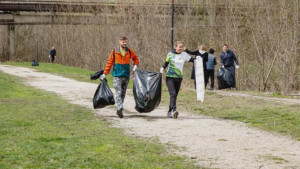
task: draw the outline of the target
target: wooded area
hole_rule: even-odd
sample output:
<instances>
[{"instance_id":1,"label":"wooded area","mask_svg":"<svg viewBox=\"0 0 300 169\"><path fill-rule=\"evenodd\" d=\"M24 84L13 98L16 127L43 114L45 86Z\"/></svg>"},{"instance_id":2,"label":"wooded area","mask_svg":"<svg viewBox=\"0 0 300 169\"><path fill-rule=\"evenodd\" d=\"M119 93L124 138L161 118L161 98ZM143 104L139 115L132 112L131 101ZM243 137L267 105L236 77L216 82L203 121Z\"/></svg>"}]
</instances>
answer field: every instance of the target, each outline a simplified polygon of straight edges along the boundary
<instances>
[{"instance_id":1,"label":"wooded area","mask_svg":"<svg viewBox=\"0 0 300 169\"><path fill-rule=\"evenodd\" d=\"M217 62L220 62L219 58L222 46L225 42L237 54L240 64L240 68L237 72L237 89L244 90L275 91L286 93L300 90L300 33L299 18L300 0L284 0L280 1L264 0L175 0L175 40L183 40L189 49L196 50L199 43L216 49ZM140 68L158 72L170 48L171 1L167 0L162 1L135 1L114 1L109 5L101 7L98 12L81 14L75 13L71 14L57 13L55 17L60 17L66 20L71 19L73 15L80 15L89 16L88 21L83 24L75 25L15 25L15 55L9 60L30 61L37 59L41 61L49 61L48 54L51 47L55 45L57 52L57 63L95 70L104 68L110 52L116 45L118 36L127 36L129 40L129 46L137 53L141 61ZM7 26L0 26L0 60L5 61L8 57L8 40Z\"/></svg>"}]
</instances>

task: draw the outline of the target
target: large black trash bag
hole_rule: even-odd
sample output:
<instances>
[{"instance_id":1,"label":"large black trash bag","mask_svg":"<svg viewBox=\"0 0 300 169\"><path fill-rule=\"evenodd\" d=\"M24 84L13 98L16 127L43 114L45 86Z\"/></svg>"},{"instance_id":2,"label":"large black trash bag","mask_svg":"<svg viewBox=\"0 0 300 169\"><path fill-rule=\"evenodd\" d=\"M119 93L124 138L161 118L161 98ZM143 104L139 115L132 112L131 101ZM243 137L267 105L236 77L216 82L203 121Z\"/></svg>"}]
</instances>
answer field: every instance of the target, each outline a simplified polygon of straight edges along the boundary
<instances>
[{"instance_id":1,"label":"large black trash bag","mask_svg":"<svg viewBox=\"0 0 300 169\"><path fill-rule=\"evenodd\" d=\"M135 108L138 112L143 113L150 112L152 111L159 106L161 99L162 74L161 73L145 71L146 70L136 70L134 74L134 78L133 91L134 97L136 104Z\"/></svg>"},{"instance_id":2,"label":"large black trash bag","mask_svg":"<svg viewBox=\"0 0 300 169\"><path fill-rule=\"evenodd\" d=\"M220 67L222 68L217 69L217 73L218 85L218 89L224 89L232 87L234 82L234 74L233 74L234 72L227 69Z\"/></svg>"},{"instance_id":3,"label":"large black trash bag","mask_svg":"<svg viewBox=\"0 0 300 169\"><path fill-rule=\"evenodd\" d=\"M114 105L115 103L114 96L107 83L107 81L105 78L99 85L94 95L93 100L93 105L94 109L101 108L102 108L109 105Z\"/></svg>"}]
</instances>

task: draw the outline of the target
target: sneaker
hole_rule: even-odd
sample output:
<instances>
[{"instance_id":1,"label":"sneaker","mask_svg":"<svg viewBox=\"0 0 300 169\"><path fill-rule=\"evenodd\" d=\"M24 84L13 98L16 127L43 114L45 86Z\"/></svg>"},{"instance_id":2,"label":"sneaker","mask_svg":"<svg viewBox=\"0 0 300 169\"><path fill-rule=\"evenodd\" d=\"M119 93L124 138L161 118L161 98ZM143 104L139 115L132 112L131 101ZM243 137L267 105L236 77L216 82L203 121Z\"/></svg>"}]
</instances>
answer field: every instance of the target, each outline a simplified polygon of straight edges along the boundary
<instances>
[{"instance_id":1,"label":"sneaker","mask_svg":"<svg viewBox=\"0 0 300 169\"><path fill-rule=\"evenodd\" d=\"M209 90L213 90L212 86L211 88L210 86Z\"/></svg>"},{"instance_id":2,"label":"sneaker","mask_svg":"<svg viewBox=\"0 0 300 169\"><path fill-rule=\"evenodd\" d=\"M236 88L231 88L232 91L236 91Z\"/></svg>"},{"instance_id":3,"label":"sneaker","mask_svg":"<svg viewBox=\"0 0 300 169\"><path fill-rule=\"evenodd\" d=\"M123 118L124 117L122 111L124 109L117 110L117 111L116 115L117 114L119 118Z\"/></svg>"},{"instance_id":4,"label":"sneaker","mask_svg":"<svg viewBox=\"0 0 300 169\"><path fill-rule=\"evenodd\" d=\"M173 111L173 118L176 119L177 119L179 114L178 111L174 110Z\"/></svg>"},{"instance_id":5,"label":"sneaker","mask_svg":"<svg viewBox=\"0 0 300 169\"><path fill-rule=\"evenodd\" d=\"M167 113L167 117L172 118L173 118L172 113L173 112L169 111Z\"/></svg>"}]
</instances>

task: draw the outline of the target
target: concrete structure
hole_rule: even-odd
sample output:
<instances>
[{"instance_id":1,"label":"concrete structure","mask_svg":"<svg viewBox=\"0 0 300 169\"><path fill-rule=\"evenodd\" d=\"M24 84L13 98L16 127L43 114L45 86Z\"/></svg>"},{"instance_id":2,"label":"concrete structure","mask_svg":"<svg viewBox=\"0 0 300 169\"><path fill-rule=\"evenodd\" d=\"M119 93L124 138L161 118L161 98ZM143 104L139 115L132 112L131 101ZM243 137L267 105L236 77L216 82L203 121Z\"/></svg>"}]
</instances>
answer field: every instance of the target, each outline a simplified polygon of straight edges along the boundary
<instances>
[{"instance_id":1,"label":"concrete structure","mask_svg":"<svg viewBox=\"0 0 300 169\"><path fill-rule=\"evenodd\" d=\"M82 2L76 3L72 1L22 1L0 1L0 25L7 25L7 41L9 51L9 55L8 60L14 56L15 50L15 25L46 25L69 24L101 24L100 20L95 20L91 21L91 18L97 14L95 13L101 13L101 9L112 2L109 2L102 4L90 2Z\"/></svg>"},{"instance_id":2,"label":"concrete structure","mask_svg":"<svg viewBox=\"0 0 300 169\"><path fill-rule=\"evenodd\" d=\"M84 25L103 24L108 19L115 20L124 16L118 15L119 7L129 11L136 7L136 4L131 3L125 4L124 3L118 4L113 0L91 1L86 0L78 2L78 0L59 1L57 0L45 1L47 0L39 1L30 0L28 1L14 1L0 1L0 25L7 25L8 40L9 54L9 58L12 58L15 52L14 44L15 36L15 25L61 25L66 24L79 25L77 24ZM169 15L170 8L169 4L159 4L158 6L162 12L159 12L158 17ZM182 9L186 8L186 5L177 4L176 8L177 12ZM145 5L148 8L153 6L153 4Z\"/></svg>"}]
</instances>

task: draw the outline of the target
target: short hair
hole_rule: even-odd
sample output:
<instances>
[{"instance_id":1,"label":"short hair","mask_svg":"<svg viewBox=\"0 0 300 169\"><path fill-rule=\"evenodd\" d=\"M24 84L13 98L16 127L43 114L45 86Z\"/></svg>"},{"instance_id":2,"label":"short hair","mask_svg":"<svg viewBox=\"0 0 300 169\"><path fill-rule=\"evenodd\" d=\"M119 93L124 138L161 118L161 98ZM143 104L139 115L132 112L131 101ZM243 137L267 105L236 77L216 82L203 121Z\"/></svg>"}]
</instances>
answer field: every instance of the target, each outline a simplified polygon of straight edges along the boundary
<instances>
[{"instance_id":1,"label":"short hair","mask_svg":"<svg viewBox=\"0 0 300 169\"><path fill-rule=\"evenodd\" d=\"M200 44L202 45L199 45L199 49L205 51L206 51L206 46L204 44Z\"/></svg>"},{"instance_id":2,"label":"short hair","mask_svg":"<svg viewBox=\"0 0 300 169\"><path fill-rule=\"evenodd\" d=\"M210 54L214 54L215 50L212 48L210 48L209 51Z\"/></svg>"},{"instance_id":3,"label":"short hair","mask_svg":"<svg viewBox=\"0 0 300 169\"><path fill-rule=\"evenodd\" d=\"M229 46L226 44L222 45L225 46L228 48Z\"/></svg>"},{"instance_id":4,"label":"short hair","mask_svg":"<svg viewBox=\"0 0 300 169\"><path fill-rule=\"evenodd\" d=\"M180 44L186 45L185 44L183 41L176 41L174 44L174 48L178 46Z\"/></svg>"},{"instance_id":5,"label":"short hair","mask_svg":"<svg viewBox=\"0 0 300 169\"><path fill-rule=\"evenodd\" d=\"M119 40L127 40L127 37L123 36L119 37Z\"/></svg>"}]
</instances>

